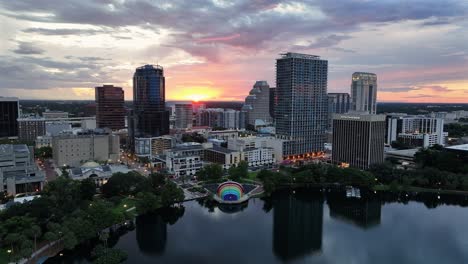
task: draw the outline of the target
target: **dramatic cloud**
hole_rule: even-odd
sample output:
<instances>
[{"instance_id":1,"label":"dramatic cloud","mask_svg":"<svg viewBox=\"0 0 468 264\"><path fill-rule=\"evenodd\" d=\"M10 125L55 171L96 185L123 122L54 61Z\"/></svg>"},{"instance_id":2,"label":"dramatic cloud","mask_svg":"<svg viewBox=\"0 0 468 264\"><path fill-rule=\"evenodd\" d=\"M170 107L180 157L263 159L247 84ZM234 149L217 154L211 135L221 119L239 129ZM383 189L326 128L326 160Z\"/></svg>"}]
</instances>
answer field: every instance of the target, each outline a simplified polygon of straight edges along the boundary
<instances>
[{"instance_id":1,"label":"dramatic cloud","mask_svg":"<svg viewBox=\"0 0 468 264\"><path fill-rule=\"evenodd\" d=\"M395 101L419 94L430 96L435 100L456 101L468 82L466 71L468 64L468 3L462 0L417 0L409 2L382 0L361 0L339 1L317 0L295 1L265 0L199 0L189 1L181 0L161 1L139 0L71 0L61 3L54 0L27 0L23 1L1 1L0 6L0 18L4 23L0 53L4 65L0 66L0 89L12 94L30 89L35 89L34 97L47 97L59 89L72 88L87 89L103 83L113 83L126 88L126 98L131 99L131 80L134 69L143 64L161 64L165 69L168 99L173 99L204 96L209 99L234 100L242 99L257 79L267 80L274 87L275 59L279 53L290 51L315 54L329 60L329 91L349 91L350 76L355 71L377 72L379 80L379 99ZM92 98L92 94L80 91L73 95Z\"/></svg>"},{"instance_id":2,"label":"dramatic cloud","mask_svg":"<svg viewBox=\"0 0 468 264\"><path fill-rule=\"evenodd\" d=\"M18 42L18 48L12 51L17 54L24 54L29 55L36 54L40 54L44 53L44 50L38 47L36 47L31 43L20 42L19 44Z\"/></svg>"}]
</instances>

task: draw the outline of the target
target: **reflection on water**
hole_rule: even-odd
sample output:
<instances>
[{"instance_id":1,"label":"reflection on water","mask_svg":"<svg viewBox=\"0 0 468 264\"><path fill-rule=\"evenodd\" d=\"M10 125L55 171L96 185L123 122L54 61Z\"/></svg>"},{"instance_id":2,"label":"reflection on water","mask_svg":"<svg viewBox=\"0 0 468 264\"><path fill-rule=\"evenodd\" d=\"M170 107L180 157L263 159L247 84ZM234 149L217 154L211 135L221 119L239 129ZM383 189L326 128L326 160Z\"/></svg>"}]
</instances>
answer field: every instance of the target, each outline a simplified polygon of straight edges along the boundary
<instances>
[{"instance_id":1,"label":"reflection on water","mask_svg":"<svg viewBox=\"0 0 468 264\"><path fill-rule=\"evenodd\" d=\"M381 221L381 208L382 206L380 200L375 199L348 199L342 198L338 197L330 197L326 200L330 210L330 217L348 222L356 225L362 228L368 228L379 225Z\"/></svg>"},{"instance_id":2,"label":"reflection on water","mask_svg":"<svg viewBox=\"0 0 468 264\"><path fill-rule=\"evenodd\" d=\"M167 238L167 224L163 220L162 216L158 214L148 214L146 215L138 216L136 219L136 239L138 247L143 254L148 255L152 255L156 256L160 255L164 252L166 244Z\"/></svg>"},{"instance_id":3,"label":"reflection on water","mask_svg":"<svg viewBox=\"0 0 468 264\"><path fill-rule=\"evenodd\" d=\"M321 194L317 195L311 195L305 191L299 191L294 194L282 191L275 194L273 198L273 250L276 256L285 261L293 259L316 252L321 250L322 245L323 205L323 199Z\"/></svg>"},{"instance_id":4,"label":"reflection on water","mask_svg":"<svg viewBox=\"0 0 468 264\"><path fill-rule=\"evenodd\" d=\"M268 198L252 199L244 204L223 206L209 200L186 202L183 207L160 210L155 213L137 217L133 223L115 231L109 240L109 244L127 252L129 257L126 263L226 263L230 264L267 263L356 263L368 264L419 263L429 264L448 263L468 263L468 230L466 226L468 201L467 197L430 194L416 194L362 193L362 199L346 199L345 194L341 193L305 189L280 191ZM72 263L76 264L89 263L89 252L94 247L91 243L83 246L72 252L65 252L64 256L50 259L45 263Z\"/></svg>"}]
</instances>

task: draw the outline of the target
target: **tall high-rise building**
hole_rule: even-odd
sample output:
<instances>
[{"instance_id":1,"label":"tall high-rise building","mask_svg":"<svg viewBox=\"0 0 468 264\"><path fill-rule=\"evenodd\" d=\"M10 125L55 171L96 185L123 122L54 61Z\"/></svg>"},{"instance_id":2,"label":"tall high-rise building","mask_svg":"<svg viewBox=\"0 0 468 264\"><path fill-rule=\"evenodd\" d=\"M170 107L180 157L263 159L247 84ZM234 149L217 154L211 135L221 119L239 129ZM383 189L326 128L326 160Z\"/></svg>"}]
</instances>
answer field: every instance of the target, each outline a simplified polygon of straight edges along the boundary
<instances>
[{"instance_id":1,"label":"tall high-rise building","mask_svg":"<svg viewBox=\"0 0 468 264\"><path fill-rule=\"evenodd\" d=\"M18 124L17 120L19 116L19 102L18 98L0 97L0 138L5 137L18 137Z\"/></svg>"},{"instance_id":2,"label":"tall high-rise building","mask_svg":"<svg viewBox=\"0 0 468 264\"><path fill-rule=\"evenodd\" d=\"M333 127L332 126L332 120L333 114L337 113L341 114L342 113L346 113L349 111L350 107L350 95L347 93L328 93L328 106L329 128Z\"/></svg>"},{"instance_id":3,"label":"tall high-rise building","mask_svg":"<svg viewBox=\"0 0 468 264\"><path fill-rule=\"evenodd\" d=\"M96 112L96 120L97 128L109 128L113 130L117 130L125 128L125 117L126 111L124 107L124 90L120 87L116 87L112 85L103 85L103 86L95 88Z\"/></svg>"},{"instance_id":4,"label":"tall high-rise building","mask_svg":"<svg viewBox=\"0 0 468 264\"><path fill-rule=\"evenodd\" d=\"M191 103L188 103L184 104L175 104L175 128L182 129L191 128L193 124L193 108Z\"/></svg>"},{"instance_id":5,"label":"tall high-rise building","mask_svg":"<svg viewBox=\"0 0 468 264\"><path fill-rule=\"evenodd\" d=\"M385 127L385 115L355 114L335 114L333 118L333 138L332 159L333 163L345 166L349 166L362 169L367 169L373 164L383 163L384 159Z\"/></svg>"},{"instance_id":6,"label":"tall high-rise building","mask_svg":"<svg viewBox=\"0 0 468 264\"><path fill-rule=\"evenodd\" d=\"M276 67L276 83L277 104L275 109L276 131L277 137L286 140L283 150L283 154L287 159L288 156L303 157L314 152L319 152L323 150L326 137L326 130L328 121L327 106L327 84L328 64L328 60L323 60L318 56L294 53L287 53L277 60Z\"/></svg>"},{"instance_id":7,"label":"tall high-rise building","mask_svg":"<svg viewBox=\"0 0 468 264\"><path fill-rule=\"evenodd\" d=\"M247 115L247 124L254 127L258 124L269 124L273 122L272 118L270 114L270 87L266 81L257 81L252 88L249 93L245 100L245 103L242 109Z\"/></svg>"},{"instance_id":8,"label":"tall high-rise building","mask_svg":"<svg viewBox=\"0 0 468 264\"><path fill-rule=\"evenodd\" d=\"M163 67L158 65L145 65L136 69L133 79L133 98L134 110L133 114L134 120L135 137L155 137L165 135L169 133L169 111L166 110L165 103L165 80Z\"/></svg>"},{"instance_id":9,"label":"tall high-rise building","mask_svg":"<svg viewBox=\"0 0 468 264\"><path fill-rule=\"evenodd\" d=\"M352 102L351 106L351 110L359 112L366 112L370 114L376 114L377 85L377 78L376 74L372 73L360 72L356 72L352 74L351 94L351 98Z\"/></svg>"},{"instance_id":10,"label":"tall high-rise building","mask_svg":"<svg viewBox=\"0 0 468 264\"><path fill-rule=\"evenodd\" d=\"M28 117L30 118L20 118L16 121L18 121L18 129L19 139L25 141L30 142L34 142L38 136L44 136L46 133L46 122L44 118L32 117Z\"/></svg>"},{"instance_id":11,"label":"tall high-rise building","mask_svg":"<svg viewBox=\"0 0 468 264\"><path fill-rule=\"evenodd\" d=\"M270 87L270 115L273 119L274 121L275 115L275 107L277 103L276 88L277 87Z\"/></svg>"}]
</instances>

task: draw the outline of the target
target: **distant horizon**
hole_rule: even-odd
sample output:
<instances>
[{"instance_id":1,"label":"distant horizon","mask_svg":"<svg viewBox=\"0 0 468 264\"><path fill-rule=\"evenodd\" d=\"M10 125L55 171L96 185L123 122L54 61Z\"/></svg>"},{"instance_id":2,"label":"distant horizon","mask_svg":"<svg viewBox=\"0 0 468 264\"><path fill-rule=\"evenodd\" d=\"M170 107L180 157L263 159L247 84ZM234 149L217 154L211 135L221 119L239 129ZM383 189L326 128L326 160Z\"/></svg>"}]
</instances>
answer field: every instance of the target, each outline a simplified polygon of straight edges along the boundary
<instances>
[{"instance_id":1,"label":"distant horizon","mask_svg":"<svg viewBox=\"0 0 468 264\"><path fill-rule=\"evenodd\" d=\"M468 103L468 102L464 103L460 102L461 103L453 102L415 102L393 101L377 101L377 104L382 103L392 103L413 104L438 104L459 105L467 105ZM95 102L95 100L89 99L23 99L19 98L19 101L53 101L58 102L62 101L79 102ZM166 100L166 104L168 102L182 102L203 103L230 103L228 102L235 103L244 103L244 101L240 101L218 100L212 100L200 101L178 100ZM133 100L125 100L125 102L133 102Z\"/></svg>"}]
</instances>

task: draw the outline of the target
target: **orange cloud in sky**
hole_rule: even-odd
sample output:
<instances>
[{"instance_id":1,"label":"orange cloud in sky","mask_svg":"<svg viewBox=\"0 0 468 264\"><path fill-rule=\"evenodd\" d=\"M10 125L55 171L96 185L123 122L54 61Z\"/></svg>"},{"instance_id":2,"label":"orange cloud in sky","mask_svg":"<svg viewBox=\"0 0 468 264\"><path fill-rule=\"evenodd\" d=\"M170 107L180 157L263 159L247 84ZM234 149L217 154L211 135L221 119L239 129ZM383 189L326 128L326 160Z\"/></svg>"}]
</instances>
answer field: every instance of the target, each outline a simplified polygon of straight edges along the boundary
<instances>
[{"instance_id":1,"label":"orange cloud in sky","mask_svg":"<svg viewBox=\"0 0 468 264\"><path fill-rule=\"evenodd\" d=\"M383 90L378 92L378 101L390 101L409 102L432 103L444 102L451 103L468 103L468 81L464 82L456 82L440 84L419 86L413 87L409 90L395 91L387 91Z\"/></svg>"}]
</instances>

